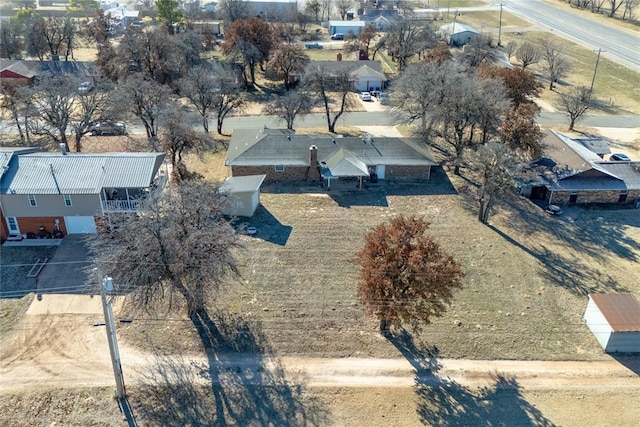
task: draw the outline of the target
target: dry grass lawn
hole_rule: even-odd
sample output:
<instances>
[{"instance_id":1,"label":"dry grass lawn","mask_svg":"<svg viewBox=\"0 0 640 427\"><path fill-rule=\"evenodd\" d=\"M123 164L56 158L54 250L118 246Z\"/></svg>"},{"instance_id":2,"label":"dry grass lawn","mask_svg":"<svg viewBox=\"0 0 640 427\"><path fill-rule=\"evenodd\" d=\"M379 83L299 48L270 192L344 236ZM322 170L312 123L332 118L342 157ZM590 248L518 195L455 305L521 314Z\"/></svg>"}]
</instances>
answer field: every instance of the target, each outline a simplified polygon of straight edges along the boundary
<instances>
[{"instance_id":1,"label":"dry grass lawn","mask_svg":"<svg viewBox=\"0 0 640 427\"><path fill-rule=\"evenodd\" d=\"M640 273L635 267L640 251L640 219L634 210L577 209L577 219L549 217L527 200L515 200L512 207L500 211L486 227L477 222L469 184L458 177L452 181L440 169L427 185L389 185L374 189L326 192L314 187L307 188L276 186L264 188L261 207L249 223L259 229L256 236L243 238L245 249L237 254L243 267L241 280L230 283L211 300L211 308L241 315L264 334L277 354L285 355L397 357L397 350L378 334L376 320L364 316L356 298L356 266L348 261L361 246L363 234L380 222L399 214L424 216L432 223L431 231L444 247L464 264L466 288L456 295L454 303L446 315L425 328L420 338L424 346L437 347L444 358L589 360L604 358L601 350L581 319L587 301L586 294L593 291L628 291L640 296ZM170 352L171 344L163 334L150 329L143 313L127 313L142 320L123 328L123 339ZM180 335L183 348L199 351L200 345L189 321L171 322L172 338Z\"/></svg>"}]
</instances>

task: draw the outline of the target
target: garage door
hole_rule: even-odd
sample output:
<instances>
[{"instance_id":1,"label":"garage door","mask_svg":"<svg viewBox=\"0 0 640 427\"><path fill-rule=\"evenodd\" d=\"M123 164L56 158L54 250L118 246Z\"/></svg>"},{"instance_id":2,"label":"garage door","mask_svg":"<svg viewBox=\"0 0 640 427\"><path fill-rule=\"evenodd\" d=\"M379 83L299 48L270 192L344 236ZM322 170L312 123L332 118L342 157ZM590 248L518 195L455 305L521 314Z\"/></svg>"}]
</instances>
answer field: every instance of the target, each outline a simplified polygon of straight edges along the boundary
<instances>
[{"instance_id":1,"label":"garage door","mask_svg":"<svg viewBox=\"0 0 640 427\"><path fill-rule=\"evenodd\" d=\"M65 220L67 232L69 234L75 234L96 233L96 228L95 221L93 216L66 216Z\"/></svg>"}]
</instances>

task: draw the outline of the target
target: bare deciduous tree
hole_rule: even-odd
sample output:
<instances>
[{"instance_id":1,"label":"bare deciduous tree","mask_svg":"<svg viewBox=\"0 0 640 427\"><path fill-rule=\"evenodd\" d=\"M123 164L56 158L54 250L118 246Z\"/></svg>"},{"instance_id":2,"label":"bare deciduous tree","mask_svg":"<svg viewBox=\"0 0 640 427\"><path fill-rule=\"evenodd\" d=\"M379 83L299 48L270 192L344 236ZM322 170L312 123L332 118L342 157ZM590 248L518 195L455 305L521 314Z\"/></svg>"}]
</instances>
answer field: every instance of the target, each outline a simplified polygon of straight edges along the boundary
<instances>
[{"instance_id":1,"label":"bare deciduous tree","mask_svg":"<svg viewBox=\"0 0 640 427\"><path fill-rule=\"evenodd\" d=\"M175 110L168 115L167 119L167 123L160 135L159 139L160 149L168 155L170 159L172 167L172 175L175 181L183 181L193 178L195 174L188 171L183 159L183 156L188 153L199 153L216 143L209 137L208 133L201 133L197 132L192 128L181 110Z\"/></svg>"},{"instance_id":2,"label":"bare deciduous tree","mask_svg":"<svg viewBox=\"0 0 640 427\"><path fill-rule=\"evenodd\" d=\"M568 60L563 54L562 49L555 44L552 40L542 40L542 56L545 62L545 70L549 79L549 89L554 90L554 84L558 82L569 70L570 66Z\"/></svg>"},{"instance_id":3,"label":"bare deciduous tree","mask_svg":"<svg viewBox=\"0 0 640 427\"><path fill-rule=\"evenodd\" d=\"M380 321L380 331L385 333L390 326L398 326L402 323L407 323L418 332L423 324L429 324L433 318L442 316L452 301L454 291L462 288L463 275L460 264L449 254L445 252L433 238L425 234L429 224L425 219L417 217L405 217L399 216L391 220L390 224L381 224L366 235L364 247L352 261L359 265L359 279L358 296L366 312L376 316Z\"/></svg>"},{"instance_id":4,"label":"bare deciduous tree","mask_svg":"<svg viewBox=\"0 0 640 427\"><path fill-rule=\"evenodd\" d=\"M317 102L311 94L301 89L296 90L292 90L281 96L274 96L266 105L263 110L264 114L277 116L281 120L285 121L288 129L293 129L294 120L300 115L308 114Z\"/></svg>"},{"instance_id":5,"label":"bare deciduous tree","mask_svg":"<svg viewBox=\"0 0 640 427\"><path fill-rule=\"evenodd\" d=\"M343 21L346 19L347 13L352 7L353 5L353 1L351 0L335 0L335 6L338 12L338 13Z\"/></svg>"},{"instance_id":6,"label":"bare deciduous tree","mask_svg":"<svg viewBox=\"0 0 640 427\"><path fill-rule=\"evenodd\" d=\"M353 83L348 72L344 71L335 73L327 71L326 67L319 65L308 71L305 77L305 85L317 94L324 108L329 132L335 132L335 127L338 120L344 112L349 110L352 106L348 98L348 94L353 90ZM338 111L333 111L333 118L330 105L335 103L333 98L338 98L335 104L339 106Z\"/></svg>"},{"instance_id":7,"label":"bare deciduous tree","mask_svg":"<svg viewBox=\"0 0 640 427\"><path fill-rule=\"evenodd\" d=\"M495 142L491 142L479 147L474 155L473 164L479 175L480 180L478 194L479 207L478 212L478 220L484 224L487 224L492 210L498 201L508 193L512 193L515 188L515 178L519 172L519 163L516 156L512 153L509 147L505 144Z\"/></svg>"},{"instance_id":8,"label":"bare deciduous tree","mask_svg":"<svg viewBox=\"0 0 640 427\"><path fill-rule=\"evenodd\" d=\"M121 108L117 103L113 85L106 82L99 82L94 89L88 92L78 94L76 101L76 111L70 121L70 126L73 131L75 139L75 146L76 152L82 152L82 138L91 131L92 123L105 120L110 121L116 120L121 115Z\"/></svg>"},{"instance_id":9,"label":"bare deciduous tree","mask_svg":"<svg viewBox=\"0 0 640 427\"><path fill-rule=\"evenodd\" d=\"M239 274L233 251L239 246L235 230L224 218L222 211L225 198L220 193L218 187L203 180L189 180L172 185L164 190L159 198L149 197L144 201L145 215L119 214L110 214L111 231L97 234L91 241L94 265L103 273L113 277L115 285L128 292L138 306L146 308L159 299L170 299L178 295L183 298L190 313L204 309L208 298L219 289L227 276Z\"/></svg>"},{"instance_id":10,"label":"bare deciduous tree","mask_svg":"<svg viewBox=\"0 0 640 427\"><path fill-rule=\"evenodd\" d=\"M384 42L388 51L390 56L397 62L399 72L403 70L414 56L436 45L436 40L433 30L428 26L419 25L415 21L403 20L395 23L389 28L384 38Z\"/></svg>"},{"instance_id":11,"label":"bare deciduous tree","mask_svg":"<svg viewBox=\"0 0 640 427\"><path fill-rule=\"evenodd\" d=\"M223 124L224 120L229 113L234 110L239 111L242 109L245 103L245 98L235 82L227 79L222 79L218 81L219 87L213 105L213 111L216 117L217 125L217 133L221 136L223 133Z\"/></svg>"},{"instance_id":12,"label":"bare deciduous tree","mask_svg":"<svg viewBox=\"0 0 640 427\"><path fill-rule=\"evenodd\" d=\"M190 69L184 77L178 81L178 86L182 94L188 98L191 103L202 117L202 125L205 132L209 133L209 116L212 111L215 111L217 106L220 101L220 93L223 88L226 89L229 84L234 82L233 75L222 64L217 73L208 66L202 65Z\"/></svg>"},{"instance_id":13,"label":"bare deciduous tree","mask_svg":"<svg viewBox=\"0 0 640 427\"><path fill-rule=\"evenodd\" d=\"M569 91L561 93L558 103L558 107L568 115L569 119L569 125L568 130L573 131L576 122L587 110L590 106L591 102L591 93L589 88L581 86L571 88Z\"/></svg>"},{"instance_id":14,"label":"bare deciduous tree","mask_svg":"<svg viewBox=\"0 0 640 427\"><path fill-rule=\"evenodd\" d=\"M128 107L134 115L140 119L143 123L150 147L154 151L158 151L159 120L170 100L171 91L167 86L159 84L154 80L146 79L144 75L140 73L135 74L127 77L118 85L119 98L119 102Z\"/></svg>"},{"instance_id":15,"label":"bare deciduous tree","mask_svg":"<svg viewBox=\"0 0 640 427\"><path fill-rule=\"evenodd\" d=\"M67 136L67 131L73 114L76 108L76 100L75 96L77 87L77 83L67 78L50 76L41 78L37 84L31 88L31 98L30 103L36 107L30 110L33 114L28 122L29 129L32 134L41 135L48 137L57 145L64 144L67 151L69 147Z\"/></svg>"},{"instance_id":16,"label":"bare deciduous tree","mask_svg":"<svg viewBox=\"0 0 640 427\"><path fill-rule=\"evenodd\" d=\"M524 42L516 51L516 57L521 64L523 71L528 66L539 62L542 55L541 50L537 46L532 43L528 42Z\"/></svg>"}]
</instances>

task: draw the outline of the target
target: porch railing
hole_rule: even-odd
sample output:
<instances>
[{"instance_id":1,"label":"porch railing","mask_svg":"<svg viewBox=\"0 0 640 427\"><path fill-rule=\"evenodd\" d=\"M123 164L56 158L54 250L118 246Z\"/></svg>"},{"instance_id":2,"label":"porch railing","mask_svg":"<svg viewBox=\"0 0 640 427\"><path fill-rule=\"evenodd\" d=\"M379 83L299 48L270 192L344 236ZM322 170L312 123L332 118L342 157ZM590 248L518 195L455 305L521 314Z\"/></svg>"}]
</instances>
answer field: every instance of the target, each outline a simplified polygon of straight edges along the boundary
<instances>
[{"instance_id":1,"label":"porch railing","mask_svg":"<svg viewBox=\"0 0 640 427\"><path fill-rule=\"evenodd\" d=\"M106 201L102 201L103 209L106 212L132 212L139 211L141 207L141 200L108 200Z\"/></svg>"}]
</instances>

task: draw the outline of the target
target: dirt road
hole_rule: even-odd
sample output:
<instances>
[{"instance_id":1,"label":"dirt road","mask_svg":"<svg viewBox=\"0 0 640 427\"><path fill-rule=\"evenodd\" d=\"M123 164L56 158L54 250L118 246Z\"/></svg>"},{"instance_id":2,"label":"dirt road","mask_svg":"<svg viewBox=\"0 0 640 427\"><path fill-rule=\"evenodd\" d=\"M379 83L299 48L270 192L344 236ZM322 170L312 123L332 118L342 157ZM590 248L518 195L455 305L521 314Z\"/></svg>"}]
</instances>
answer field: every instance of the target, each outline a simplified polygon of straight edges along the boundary
<instances>
[{"instance_id":1,"label":"dirt road","mask_svg":"<svg viewBox=\"0 0 640 427\"><path fill-rule=\"evenodd\" d=\"M640 392L640 360L627 361L626 366L613 359L589 362L572 362L440 359L423 362L419 372L404 358L390 359L343 358L336 359L287 357L275 358L260 358L230 354L216 356L216 370L275 371L283 370L284 376L294 383L298 380L308 387L351 387L372 386L405 387L418 383L435 385L452 382L469 387L482 387L494 383L498 374L517 380L519 386L530 390L601 389L628 389ZM101 321L100 315L90 314L27 314L11 340L2 344L0 374L3 392L47 386L60 388L83 386L107 386L114 384L104 326L93 326ZM125 378L129 384L140 383L145 369L157 361L153 356L121 344L120 350ZM176 361L186 369L201 369L211 364L205 357L181 357ZM201 382L212 382L210 377L199 375ZM261 377L248 375L247 382Z\"/></svg>"},{"instance_id":2,"label":"dirt road","mask_svg":"<svg viewBox=\"0 0 640 427\"><path fill-rule=\"evenodd\" d=\"M440 359L414 361L418 366L417 371L407 359L263 357L255 355L217 354L209 360L205 357L180 355L158 358L121 343L120 349L125 382L132 395L142 425L158 425L152 420L145 418L144 407L150 405L145 385L166 387L178 384L176 390L195 385L202 385L201 390L241 391L241 398L235 404L250 403L248 415L263 400L270 402L268 392L255 394L253 385L264 385L263 390L296 390L305 403L320 408L327 417L317 425L360 426L366 413L368 426L414 426L427 424L474 425L480 423L520 425L542 420L539 425L635 425L640 415L640 360L627 360L621 363L611 358L590 362L568 362ZM35 300L22 321L0 345L0 425L93 425L126 426L127 422L109 397L115 385L99 304L88 296L45 296L41 301ZM615 415L608 409L615 406Z\"/></svg>"}]
</instances>

